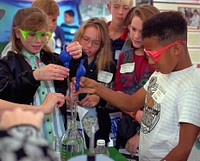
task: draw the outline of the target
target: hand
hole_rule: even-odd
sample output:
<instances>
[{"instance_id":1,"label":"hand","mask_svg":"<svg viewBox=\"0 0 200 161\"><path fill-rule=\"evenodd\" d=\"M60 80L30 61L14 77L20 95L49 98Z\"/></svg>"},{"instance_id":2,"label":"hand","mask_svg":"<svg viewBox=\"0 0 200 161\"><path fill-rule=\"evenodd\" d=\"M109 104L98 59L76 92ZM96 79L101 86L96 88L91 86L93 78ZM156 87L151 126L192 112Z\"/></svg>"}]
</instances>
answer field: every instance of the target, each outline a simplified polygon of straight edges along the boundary
<instances>
[{"instance_id":1,"label":"hand","mask_svg":"<svg viewBox=\"0 0 200 161\"><path fill-rule=\"evenodd\" d=\"M80 84L80 88L78 92L74 89L73 92L77 94L84 93L93 94L97 93L96 92L95 86L99 84L99 83L94 80L90 79L91 78L81 77ZM72 80L73 84L73 88L76 83L76 79L74 77Z\"/></svg>"},{"instance_id":2,"label":"hand","mask_svg":"<svg viewBox=\"0 0 200 161\"><path fill-rule=\"evenodd\" d=\"M22 108L17 108L17 109L10 111L5 111L1 116L0 125L0 129L2 130L6 130L14 126L21 125L31 125L39 129L43 121L43 116L45 115L41 112L38 112L34 113L30 111L26 111L21 109Z\"/></svg>"},{"instance_id":3,"label":"hand","mask_svg":"<svg viewBox=\"0 0 200 161\"><path fill-rule=\"evenodd\" d=\"M132 157L133 157L139 145L139 136L140 135L136 134L130 138L127 142L125 146L125 149L129 152L130 152Z\"/></svg>"},{"instance_id":4,"label":"hand","mask_svg":"<svg viewBox=\"0 0 200 161\"><path fill-rule=\"evenodd\" d=\"M79 102L79 105L82 106L93 108L94 107L99 103L100 99L100 97L96 95L89 95L87 96Z\"/></svg>"},{"instance_id":5,"label":"hand","mask_svg":"<svg viewBox=\"0 0 200 161\"><path fill-rule=\"evenodd\" d=\"M33 75L36 80L59 80L61 81L68 77L69 73L69 69L67 69L67 68L60 65L53 64L49 64L44 67L38 69L33 72Z\"/></svg>"},{"instance_id":6,"label":"hand","mask_svg":"<svg viewBox=\"0 0 200 161\"><path fill-rule=\"evenodd\" d=\"M142 110L138 110L136 114L134 119L138 122L141 123L142 119L143 111Z\"/></svg>"},{"instance_id":7,"label":"hand","mask_svg":"<svg viewBox=\"0 0 200 161\"><path fill-rule=\"evenodd\" d=\"M45 114L49 114L53 112L55 108L55 107L59 107L58 108L62 106L64 104L65 100L65 96L59 93L48 93L45 98L41 106L42 110L44 113Z\"/></svg>"},{"instance_id":8,"label":"hand","mask_svg":"<svg viewBox=\"0 0 200 161\"><path fill-rule=\"evenodd\" d=\"M75 59L77 59L81 57L82 55L82 47L79 43L79 42L76 41L72 43L68 45L67 44L66 51L69 52L70 55Z\"/></svg>"}]
</instances>

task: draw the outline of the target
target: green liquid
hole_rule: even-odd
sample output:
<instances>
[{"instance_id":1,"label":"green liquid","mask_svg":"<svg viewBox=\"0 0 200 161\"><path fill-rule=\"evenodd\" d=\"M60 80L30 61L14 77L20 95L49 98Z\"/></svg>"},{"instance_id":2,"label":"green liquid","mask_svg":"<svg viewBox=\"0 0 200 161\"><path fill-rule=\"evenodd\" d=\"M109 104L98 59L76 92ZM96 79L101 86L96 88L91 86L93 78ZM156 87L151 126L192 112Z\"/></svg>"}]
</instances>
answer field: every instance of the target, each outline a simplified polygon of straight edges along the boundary
<instances>
[{"instance_id":1,"label":"green liquid","mask_svg":"<svg viewBox=\"0 0 200 161\"><path fill-rule=\"evenodd\" d=\"M61 144L62 144L61 147L61 159L62 161L66 161L72 157L79 155L82 155L83 153L83 143L82 139L67 139L63 140Z\"/></svg>"}]
</instances>

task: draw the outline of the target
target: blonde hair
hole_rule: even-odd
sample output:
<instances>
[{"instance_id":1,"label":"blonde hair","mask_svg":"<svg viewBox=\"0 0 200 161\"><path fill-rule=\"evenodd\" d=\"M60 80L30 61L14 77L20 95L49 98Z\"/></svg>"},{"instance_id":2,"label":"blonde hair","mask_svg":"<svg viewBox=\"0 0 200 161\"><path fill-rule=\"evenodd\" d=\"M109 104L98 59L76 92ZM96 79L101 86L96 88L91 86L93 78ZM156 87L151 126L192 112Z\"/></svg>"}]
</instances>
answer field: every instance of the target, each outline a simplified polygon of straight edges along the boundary
<instances>
[{"instance_id":1,"label":"blonde hair","mask_svg":"<svg viewBox=\"0 0 200 161\"><path fill-rule=\"evenodd\" d=\"M96 54L96 61L95 63L97 67L97 70L102 70L109 69L110 63L113 62L112 59L111 45L110 40L108 29L106 22L102 19L98 18L91 18L83 23L80 27L75 36L73 41L80 41L82 38L86 29L86 28L90 27L94 27L95 28L100 32L101 40L101 44L99 48L99 49Z\"/></svg>"},{"instance_id":2,"label":"blonde hair","mask_svg":"<svg viewBox=\"0 0 200 161\"><path fill-rule=\"evenodd\" d=\"M32 7L37 7L41 9L48 15L54 15L59 16L60 13L58 4L57 3L55 0L34 0L32 3Z\"/></svg>"},{"instance_id":3,"label":"blonde hair","mask_svg":"<svg viewBox=\"0 0 200 161\"><path fill-rule=\"evenodd\" d=\"M38 8L34 7L29 7L31 8L25 8L18 10L13 19L12 30L12 34L11 34L13 49L18 53L23 55L21 51L23 48L23 46L19 38L16 37L16 33L15 33L18 29L35 31L39 31L39 30L44 28L47 32L48 30L48 19L46 13L42 10ZM43 48L45 51L50 52L50 50L48 46L46 44Z\"/></svg>"},{"instance_id":4,"label":"blonde hair","mask_svg":"<svg viewBox=\"0 0 200 161\"><path fill-rule=\"evenodd\" d=\"M129 3L130 7L132 7L135 1L136 0L109 0L110 5L112 3Z\"/></svg>"}]
</instances>

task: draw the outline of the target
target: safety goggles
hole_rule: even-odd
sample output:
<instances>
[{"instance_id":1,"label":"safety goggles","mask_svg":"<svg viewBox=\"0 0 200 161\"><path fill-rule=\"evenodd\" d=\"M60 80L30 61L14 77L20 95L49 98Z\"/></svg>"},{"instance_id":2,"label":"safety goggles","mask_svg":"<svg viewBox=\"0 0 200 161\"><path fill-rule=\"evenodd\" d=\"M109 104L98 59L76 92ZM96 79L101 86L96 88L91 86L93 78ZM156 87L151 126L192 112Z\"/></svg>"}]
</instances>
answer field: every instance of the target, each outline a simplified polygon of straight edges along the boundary
<instances>
[{"instance_id":1,"label":"safety goggles","mask_svg":"<svg viewBox=\"0 0 200 161\"><path fill-rule=\"evenodd\" d=\"M32 42L36 41L38 38L42 41L40 42L47 42L51 39L52 35L52 33L50 32L38 32L40 31L34 32L30 30L25 30L19 29L19 30L21 33L25 41Z\"/></svg>"},{"instance_id":2,"label":"safety goggles","mask_svg":"<svg viewBox=\"0 0 200 161\"><path fill-rule=\"evenodd\" d=\"M149 51L145 49L144 50L144 51L148 57L150 57L155 61L153 62L158 62L160 58L164 51L165 51L169 48L173 46L178 42L184 44L186 44L186 41L184 40L177 40L173 42L166 46L165 46L162 48L158 50L153 51Z\"/></svg>"}]
</instances>

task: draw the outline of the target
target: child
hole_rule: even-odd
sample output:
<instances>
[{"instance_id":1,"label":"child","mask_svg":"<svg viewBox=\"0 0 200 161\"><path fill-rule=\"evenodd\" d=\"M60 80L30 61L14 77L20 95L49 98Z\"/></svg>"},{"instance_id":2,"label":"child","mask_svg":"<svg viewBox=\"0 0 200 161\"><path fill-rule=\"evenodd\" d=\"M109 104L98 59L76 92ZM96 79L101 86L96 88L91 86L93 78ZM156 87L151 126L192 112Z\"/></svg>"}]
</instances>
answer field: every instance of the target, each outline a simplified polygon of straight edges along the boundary
<instances>
[{"instance_id":1,"label":"child","mask_svg":"<svg viewBox=\"0 0 200 161\"><path fill-rule=\"evenodd\" d=\"M41 9L46 13L48 17L48 22L49 30L51 33L55 33L54 32L57 26L57 19L60 13L58 4L57 3L55 0L34 0L31 6L33 7L37 7ZM51 48L52 52L54 52L56 44L55 46L55 39L52 37L48 43L49 47Z\"/></svg>"},{"instance_id":2,"label":"child","mask_svg":"<svg viewBox=\"0 0 200 161\"><path fill-rule=\"evenodd\" d=\"M109 0L109 2L107 5L107 7L112 16L112 20L109 22L108 23L109 35L110 35L112 51L113 59L117 66L117 61L120 53L128 34L128 30L124 25L124 20L128 12L131 8L133 5L133 0Z\"/></svg>"},{"instance_id":3,"label":"child","mask_svg":"<svg viewBox=\"0 0 200 161\"><path fill-rule=\"evenodd\" d=\"M52 34L54 32L57 26L57 19L60 13L58 4L57 3L55 0L34 0L31 6L32 7L37 7L41 9L46 13L48 17L48 22L49 30Z\"/></svg>"},{"instance_id":4,"label":"child","mask_svg":"<svg viewBox=\"0 0 200 161\"><path fill-rule=\"evenodd\" d=\"M112 62L112 57L110 45L110 39L108 35L108 30L106 22L104 20L97 18L92 18L83 23L75 35L74 41L79 41L83 48L83 51L87 54L88 58L88 67L86 67L86 77L96 80L102 84L107 87L112 88L114 79L114 74L116 69L113 60ZM89 140L91 124L93 122L97 122L95 137L95 146L96 144L96 140L100 139L104 139L107 143L109 140L109 133L111 128L109 114L105 107L107 102L103 100L98 96L94 95L80 94L80 100L79 105L89 110L88 115L87 114L83 120L83 123L85 131L86 141L87 147L89 147Z\"/></svg>"},{"instance_id":5,"label":"child","mask_svg":"<svg viewBox=\"0 0 200 161\"><path fill-rule=\"evenodd\" d=\"M133 5L134 0L109 0L107 4L108 11L111 13L112 19L111 21L107 23L111 43L112 55L113 61L114 61L116 66L117 66L119 55L122 51L123 46L127 38L128 33L128 29L124 26L124 21L126 17L127 14ZM111 131L110 136L114 143L115 145L117 126L120 119L121 115L120 111L114 107L108 104L109 109L110 113L110 117L112 121L112 127Z\"/></svg>"},{"instance_id":6,"label":"child","mask_svg":"<svg viewBox=\"0 0 200 161\"><path fill-rule=\"evenodd\" d=\"M60 11L59 13L59 7L56 1L54 0L34 0L32 4L32 7L36 7L41 9L46 13L48 17L48 22L49 30L52 34L56 28L57 24L57 19L59 15ZM12 49L12 42L9 42L2 52L1 57L6 56L8 52L8 51L12 51L13 47ZM53 37L52 36L50 40L49 38L48 44L52 52L54 52L55 48L55 41Z\"/></svg>"},{"instance_id":7,"label":"child","mask_svg":"<svg viewBox=\"0 0 200 161\"><path fill-rule=\"evenodd\" d=\"M8 52L7 56L3 57L0 61L0 98L17 103L40 105L44 99L45 95L48 93L61 93L65 96L67 88L67 83L66 79L68 76L69 69L63 67L58 54L52 53L47 44L48 41L51 37L51 32L49 32L48 21L46 13L40 9L35 7L25 8L18 11L14 17L12 28L12 35L13 51ZM64 114L66 110L64 105L60 110L56 108L51 114L45 116L44 122L42 128L44 135L52 146L54 141L53 139L55 135L58 142L64 131L63 115L62 117L61 110ZM80 44L77 47L78 41L67 48L68 52L72 55L73 58L78 58L82 55L80 52ZM76 68L78 65L74 59L71 62L70 67ZM70 72L70 74L74 74Z\"/></svg>"},{"instance_id":8,"label":"child","mask_svg":"<svg viewBox=\"0 0 200 161\"><path fill-rule=\"evenodd\" d=\"M80 27L79 24L74 22L75 14L73 10L66 10L64 13L64 20L65 22L60 25L62 26L60 26L64 33L65 43L67 44L71 43L73 39L75 34L79 28Z\"/></svg>"},{"instance_id":9,"label":"child","mask_svg":"<svg viewBox=\"0 0 200 161\"><path fill-rule=\"evenodd\" d=\"M160 13L158 9L150 5L140 5L135 7L131 15L132 19L130 26L129 34L129 38L132 43L133 49L128 50L120 54L114 84L114 90L123 92L130 95L134 93L143 86L154 71L151 65L148 64L148 60L146 56L144 51L141 32L142 30L143 22L144 22L155 14ZM130 136L126 138L124 137L122 132L120 132L124 127L126 125L119 126L118 131L117 144L120 144L124 149L126 144L127 150L133 155L139 144L139 139L134 139L135 137L138 138L136 132L140 129L140 125L136 119L136 114L138 115L143 111L139 110L135 112L129 112L123 111L129 115L124 115L123 119L130 119L132 123L130 128L132 129L132 134L133 138L129 139ZM128 129L130 133L130 129ZM136 136L134 137L134 133Z\"/></svg>"},{"instance_id":10,"label":"child","mask_svg":"<svg viewBox=\"0 0 200 161\"><path fill-rule=\"evenodd\" d=\"M82 89L79 90L85 93L96 94L122 110L134 111L140 108L138 107L144 106L143 113L143 117L141 122L139 156L140 160L162 161L167 160L186 161L189 155L195 140L200 130L200 100L199 102L200 94L200 73L198 69L192 65L187 46L187 22L181 14L180 12L172 11L160 13L145 21L143 25L142 35L143 39L144 50L148 56L148 61L156 70L151 76L145 85L132 95L128 95L110 90L94 81L87 78L82 78L81 83Z\"/></svg>"}]
</instances>

